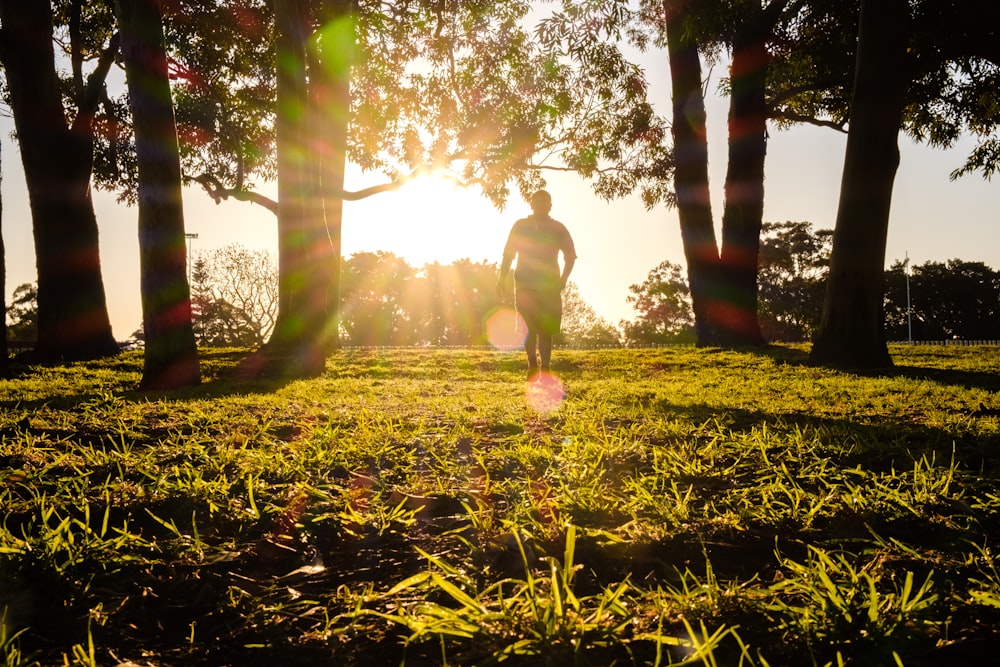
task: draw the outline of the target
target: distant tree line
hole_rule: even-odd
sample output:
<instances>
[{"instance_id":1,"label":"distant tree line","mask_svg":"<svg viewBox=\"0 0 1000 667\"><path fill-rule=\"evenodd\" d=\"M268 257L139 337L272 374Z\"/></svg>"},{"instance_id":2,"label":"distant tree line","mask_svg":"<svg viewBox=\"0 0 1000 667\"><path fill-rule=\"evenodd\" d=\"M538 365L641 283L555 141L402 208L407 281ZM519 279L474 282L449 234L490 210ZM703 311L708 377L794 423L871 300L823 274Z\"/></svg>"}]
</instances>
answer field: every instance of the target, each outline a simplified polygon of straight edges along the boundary
<instances>
[{"instance_id":1,"label":"distant tree line","mask_svg":"<svg viewBox=\"0 0 1000 667\"><path fill-rule=\"evenodd\" d=\"M885 307L887 340L943 340L949 339L986 340L1000 339L1000 273L983 263L952 259L945 262L928 262L910 267L903 261L896 261L886 273L886 292ZM907 268L910 274L907 282Z\"/></svg>"},{"instance_id":2,"label":"distant tree line","mask_svg":"<svg viewBox=\"0 0 1000 667\"><path fill-rule=\"evenodd\" d=\"M983 263L952 259L945 262L931 261L911 266L897 260L885 273L884 324L886 340L942 340L949 339L988 340L1000 339L1000 273ZM821 319L832 245L833 230L814 230L806 221L763 224L759 262L759 317L762 334L770 342L808 342L815 335ZM636 345L690 342L694 340L693 317L688 289L681 266L666 261L650 272L643 283L631 286L629 300L639 315L634 322L621 322L625 344Z\"/></svg>"},{"instance_id":3,"label":"distant tree line","mask_svg":"<svg viewBox=\"0 0 1000 667\"><path fill-rule=\"evenodd\" d=\"M502 305L495 294L496 264L465 259L445 265L434 263L417 268L389 252L361 252L344 262L344 305L339 323L339 341L348 346L430 345L459 346L487 344L485 321ZM912 266L897 260L886 272L885 329L887 340L1000 339L1000 273L983 263L955 259ZM275 258L267 252L233 244L198 255L192 265L192 302L195 337L201 347L257 347L265 344L274 330L278 296L278 272ZM807 342L815 333L821 316L833 231L813 228L809 222L764 223L759 268L760 326L768 342ZM617 327L598 315L572 282L565 289L563 328L558 344L575 347L609 347L696 343L694 317L683 267L667 260L650 271L643 282L631 285L626 300L635 310L635 319L620 321ZM16 288L7 307L7 333L10 341L31 342L37 335L37 288L24 283ZM143 340L141 328L132 338Z\"/></svg>"},{"instance_id":4,"label":"distant tree line","mask_svg":"<svg viewBox=\"0 0 1000 667\"><path fill-rule=\"evenodd\" d=\"M808 222L763 223L758 264L758 319L761 332L765 339L772 342L797 342L809 340L819 324L830 255L832 230L814 230ZM696 342L695 316L683 266L666 261L651 271L643 283L631 285L628 300L639 315L635 321L621 323L627 345L640 345Z\"/></svg>"},{"instance_id":5,"label":"distant tree line","mask_svg":"<svg viewBox=\"0 0 1000 667\"><path fill-rule=\"evenodd\" d=\"M6 326L7 340L21 342L36 341L38 327L37 320L37 287L33 284L24 283L14 289L12 296L6 307Z\"/></svg>"},{"instance_id":6,"label":"distant tree line","mask_svg":"<svg viewBox=\"0 0 1000 667\"><path fill-rule=\"evenodd\" d=\"M341 343L350 346L413 345L458 346L488 344L486 325L488 318L500 308L511 306L498 300L495 288L498 269L497 264L463 259L446 265L434 262L417 269L390 252L362 252L353 255L344 261L342 308L339 326ZM563 330L557 344L590 347L621 345L621 335L610 323L598 316L592 307L581 297L575 284L570 283L564 293Z\"/></svg>"},{"instance_id":7,"label":"distant tree line","mask_svg":"<svg viewBox=\"0 0 1000 667\"><path fill-rule=\"evenodd\" d=\"M363 252L352 255L344 263L343 313L339 322L339 339L343 345L356 346L432 345L437 346L487 345L486 318L503 306L495 292L497 265L465 259L445 265L436 262L416 269L396 255L386 252ZM192 302L194 333L199 347L258 347L265 344L274 331L278 302L278 271L275 257L266 251L248 249L237 243L198 255L192 263ZM585 347L621 346L621 332L599 315L580 295L577 286L570 282L564 293L563 331L558 341L562 345ZM24 283L15 289L6 313L9 339L31 343L37 336L37 288ZM142 327L132 334L132 344L145 342Z\"/></svg>"}]
</instances>

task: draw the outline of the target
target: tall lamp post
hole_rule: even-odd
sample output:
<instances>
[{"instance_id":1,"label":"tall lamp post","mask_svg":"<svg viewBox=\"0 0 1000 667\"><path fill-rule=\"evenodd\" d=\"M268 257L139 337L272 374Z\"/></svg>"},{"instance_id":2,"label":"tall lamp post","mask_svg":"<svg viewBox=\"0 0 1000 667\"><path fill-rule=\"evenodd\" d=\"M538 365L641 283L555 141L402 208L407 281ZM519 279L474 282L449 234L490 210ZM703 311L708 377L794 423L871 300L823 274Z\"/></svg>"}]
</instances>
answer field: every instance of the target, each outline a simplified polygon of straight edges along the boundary
<instances>
[{"instance_id":1,"label":"tall lamp post","mask_svg":"<svg viewBox=\"0 0 1000 667\"><path fill-rule=\"evenodd\" d=\"M912 333L912 313L910 295L910 277L908 251L905 256L904 267L906 286L907 316L908 332L908 343L913 344Z\"/></svg>"}]
</instances>

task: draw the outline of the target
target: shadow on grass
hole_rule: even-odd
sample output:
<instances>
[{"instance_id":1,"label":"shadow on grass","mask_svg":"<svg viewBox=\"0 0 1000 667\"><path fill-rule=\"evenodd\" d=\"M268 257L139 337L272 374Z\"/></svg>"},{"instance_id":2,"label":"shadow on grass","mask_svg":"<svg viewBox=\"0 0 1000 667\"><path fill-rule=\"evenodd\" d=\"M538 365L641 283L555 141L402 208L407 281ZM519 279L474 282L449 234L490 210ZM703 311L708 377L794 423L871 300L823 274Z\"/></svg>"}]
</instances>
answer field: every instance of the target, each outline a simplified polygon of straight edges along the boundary
<instances>
[{"instance_id":1,"label":"shadow on grass","mask_svg":"<svg viewBox=\"0 0 1000 667\"><path fill-rule=\"evenodd\" d=\"M729 407L721 410L716 405L700 404L682 406L660 401L651 407L662 412L683 415L694 423L714 423L737 434L745 434L754 430L801 431L808 436L813 433L825 451L844 465L862 465L877 470L904 462L909 466L922 456L934 457L939 461L953 460L970 470L994 470L1000 467L1000 435L960 431L915 423L911 416L827 417L804 412L777 413Z\"/></svg>"},{"instance_id":2,"label":"shadow on grass","mask_svg":"<svg viewBox=\"0 0 1000 667\"><path fill-rule=\"evenodd\" d=\"M891 377L901 377L918 380L929 380L945 386L952 386L969 389L981 389L992 392L1000 392L1000 374L994 372L938 369L914 366L897 366L880 375Z\"/></svg>"},{"instance_id":3,"label":"shadow on grass","mask_svg":"<svg viewBox=\"0 0 1000 667\"><path fill-rule=\"evenodd\" d=\"M830 369L837 372L858 377L876 378L881 377L921 380L929 380L944 386L952 386L968 389L976 388L992 392L1000 392L1000 372L984 370L945 369L905 364L899 364L889 367L868 370L854 369ZM757 348L748 348L742 351L772 359L781 365L810 366L808 350L795 347L789 347L778 345L770 345Z\"/></svg>"}]
</instances>

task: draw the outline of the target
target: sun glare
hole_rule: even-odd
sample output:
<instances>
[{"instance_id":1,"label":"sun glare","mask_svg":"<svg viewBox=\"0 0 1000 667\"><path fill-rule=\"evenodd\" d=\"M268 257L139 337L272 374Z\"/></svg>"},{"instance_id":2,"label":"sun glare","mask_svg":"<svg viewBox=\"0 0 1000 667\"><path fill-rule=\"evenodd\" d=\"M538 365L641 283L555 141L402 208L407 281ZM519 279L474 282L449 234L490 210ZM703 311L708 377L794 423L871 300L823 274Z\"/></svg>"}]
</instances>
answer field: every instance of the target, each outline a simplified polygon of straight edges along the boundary
<instances>
[{"instance_id":1,"label":"sun glare","mask_svg":"<svg viewBox=\"0 0 1000 667\"><path fill-rule=\"evenodd\" d=\"M345 208L345 224L343 234L344 256L360 252L388 251L401 257L416 269L433 262L448 264L460 259L499 262L509 223L478 190L458 187L445 176L420 176L401 187L398 191L378 194L357 202L348 202Z\"/></svg>"}]
</instances>

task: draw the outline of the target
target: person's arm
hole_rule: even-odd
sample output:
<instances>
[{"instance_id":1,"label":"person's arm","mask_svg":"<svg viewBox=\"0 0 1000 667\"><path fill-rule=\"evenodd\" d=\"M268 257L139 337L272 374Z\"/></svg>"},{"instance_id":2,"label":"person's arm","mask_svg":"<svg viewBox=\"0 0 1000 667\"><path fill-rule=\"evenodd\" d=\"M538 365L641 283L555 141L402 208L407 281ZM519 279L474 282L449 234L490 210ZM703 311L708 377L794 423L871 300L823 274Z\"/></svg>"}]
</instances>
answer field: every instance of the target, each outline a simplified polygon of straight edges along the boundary
<instances>
[{"instance_id":1,"label":"person's arm","mask_svg":"<svg viewBox=\"0 0 1000 667\"><path fill-rule=\"evenodd\" d=\"M498 296L502 301L506 296L507 289L506 286L507 278L513 261L517 253L513 243L514 233L513 228L504 249L496 290Z\"/></svg>"},{"instance_id":2,"label":"person's arm","mask_svg":"<svg viewBox=\"0 0 1000 667\"><path fill-rule=\"evenodd\" d=\"M570 275L574 267L576 258L575 254L568 255L564 254L564 264L561 277L561 289L565 289Z\"/></svg>"},{"instance_id":3,"label":"person's arm","mask_svg":"<svg viewBox=\"0 0 1000 667\"><path fill-rule=\"evenodd\" d=\"M560 280L561 289L565 289L570 275L574 267L576 259L575 245L567 229L563 225L563 237L561 245L561 249L563 256L563 268Z\"/></svg>"}]
</instances>

